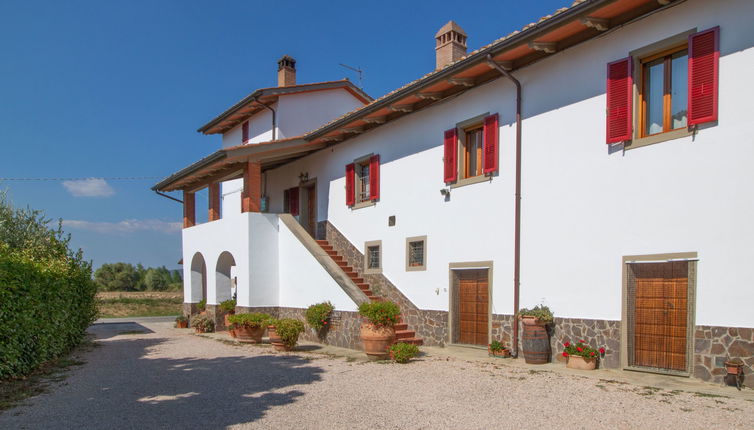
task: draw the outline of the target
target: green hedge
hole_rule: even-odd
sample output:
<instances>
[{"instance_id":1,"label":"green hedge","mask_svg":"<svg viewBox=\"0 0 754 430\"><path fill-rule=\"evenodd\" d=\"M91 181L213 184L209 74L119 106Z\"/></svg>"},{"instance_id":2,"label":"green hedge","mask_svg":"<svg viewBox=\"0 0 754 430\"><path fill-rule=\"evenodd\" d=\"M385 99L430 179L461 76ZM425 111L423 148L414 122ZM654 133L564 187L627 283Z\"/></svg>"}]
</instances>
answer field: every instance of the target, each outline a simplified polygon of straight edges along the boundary
<instances>
[{"instance_id":1,"label":"green hedge","mask_svg":"<svg viewBox=\"0 0 754 430\"><path fill-rule=\"evenodd\" d=\"M95 285L91 278L91 266L75 255L48 257L42 257L23 250L13 249L0 241L0 379L22 376L29 373L43 363L56 358L69 351L81 341L87 328L96 317Z\"/></svg>"}]
</instances>

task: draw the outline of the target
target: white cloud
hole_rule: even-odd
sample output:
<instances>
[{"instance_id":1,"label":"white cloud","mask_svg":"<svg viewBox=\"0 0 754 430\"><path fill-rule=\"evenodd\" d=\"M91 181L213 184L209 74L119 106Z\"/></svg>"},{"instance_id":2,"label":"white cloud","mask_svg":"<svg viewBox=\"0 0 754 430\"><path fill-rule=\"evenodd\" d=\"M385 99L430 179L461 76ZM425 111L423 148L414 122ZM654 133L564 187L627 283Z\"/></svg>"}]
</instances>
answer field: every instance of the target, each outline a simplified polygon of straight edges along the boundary
<instances>
[{"instance_id":1,"label":"white cloud","mask_svg":"<svg viewBox=\"0 0 754 430\"><path fill-rule=\"evenodd\" d=\"M131 233L139 231L151 231L168 234L179 232L182 227L182 222L170 222L154 219L138 220L131 219L118 222L97 222L77 220L63 220L63 226L69 228L92 231L100 233L111 234L122 234Z\"/></svg>"},{"instance_id":2,"label":"white cloud","mask_svg":"<svg viewBox=\"0 0 754 430\"><path fill-rule=\"evenodd\" d=\"M91 179L77 180L72 180L64 181L62 184L69 193L75 197L107 197L115 194L114 190L104 179L92 178Z\"/></svg>"}]
</instances>

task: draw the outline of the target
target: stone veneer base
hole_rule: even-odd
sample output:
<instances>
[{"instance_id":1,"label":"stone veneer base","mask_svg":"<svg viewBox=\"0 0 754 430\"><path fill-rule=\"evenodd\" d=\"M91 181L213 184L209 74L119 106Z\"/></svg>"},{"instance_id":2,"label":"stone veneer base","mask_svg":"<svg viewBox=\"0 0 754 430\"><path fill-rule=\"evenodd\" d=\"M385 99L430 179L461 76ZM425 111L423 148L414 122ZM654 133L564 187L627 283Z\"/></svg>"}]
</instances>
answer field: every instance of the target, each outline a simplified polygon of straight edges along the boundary
<instances>
[{"instance_id":1,"label":"stone veneer base","mask_svg":"<svg viewBox=\"0 0 754 430\"><path fill-rule=\"evenodd\" d=\"M745 380L754 381L754 328L719 327L715 326L695 326L695 332L692 376L705 381L721 383L725 376L724 361L735 358L743 359ZM599 363L602 368L620 368L620 321L564 318L556 318L550 328L551 352L551 362L564 362L561 352L565 341L575 342L581 340L594 347L606 347L606 353ZM308 326L300 339L351 349L363 350L359 335L361 317L355 312L335 310L333 314L331 327L322 333L316 333ZM429 339L432 345L444 346L448 338L448 312L442 311L413 309L404 313L404 320L418 333L424 333L425 343ZM511 344L514 318L510 315L492 314L491 339L500 341L507 345ZM305 309L284 307L239 307L235 310L239 313L264 312L276 318L294 318L305 322ZM212 305L207 305L207 314L219 321L221 328L223 315ZM184 316L197 314L196 303L183 303ZM524 329L519 325L519 351L521 351L521 336Z\"/></svg>"}]
</instances>

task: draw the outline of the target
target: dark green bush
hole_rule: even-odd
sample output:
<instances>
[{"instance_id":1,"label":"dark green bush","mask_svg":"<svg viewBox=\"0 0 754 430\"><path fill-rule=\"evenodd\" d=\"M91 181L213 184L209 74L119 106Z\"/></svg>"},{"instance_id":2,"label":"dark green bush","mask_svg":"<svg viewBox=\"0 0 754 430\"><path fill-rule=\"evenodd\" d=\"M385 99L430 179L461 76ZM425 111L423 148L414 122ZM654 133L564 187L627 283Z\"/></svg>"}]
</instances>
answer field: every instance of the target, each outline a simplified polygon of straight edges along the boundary
<instances>
[{"instance_id":1,"label":"dark green bush","mask_svg":"<svg viewBox=\"0 0 754 430\"><path fill-rule=\"evenodd\" d=\"M407 363L412 358L416 357L419 353L419 349L416 345L405 343L395 343L390 348L391 354L394 360L398 363Z\"/></svg>"},{"instance_id":2,"label":"dark green bush","mask_svg":"<svg viewBox=\"0 0 754 430\"><path fill-rule=\"evenodd\" d=\"M357 311L370 322L376 326L386 326L391 327L397 323L400 315L400 309L397 304L389 301L382 301L378 302L365 302L360 304Z\"/></svg>"},{"instance_id":3,"label":"dark green bush","mask_svg":"<svg viewBox=\"0 0 754 430\"><path fill-rule=\"evenodd\" d=\"M228 317L228 321L232 324L239 326L243 326L251 328L265 327L273 320L270 315L263 313L247 313L245 314L238 314L232 315Z\"/></svg>"},{"instance_id":4,"label":"dark green bush","mask_svg":"<svg viewBox=\"0 0 754 430\"><path fill-rule=\"evenodd\" d=\"M228 300L222 301L219 305L220 310L226 312L235 312L236 304L237 304L235 299L230 299Z\"/></svg>"},{"instance_id":5,"label":"dark green bush","mask_svg":"<svg viewBox=\"0 0 754 430\"><path fill-rule=\"evenodd\" d=\"M0 379L23 376L31 372L43 363L55 359L68 352L82 340L86 329L96 317L95 285L91 278L92 272L90 263L83 260L81 252L73 252L68 248L69 238L64 235L60 227L56 229L48 228L49 220L44 219L41 212L32 210L18 210L11 207L0 192Z\"/></svg>"},{"instance_id":6,"label":"dark green bush","mask_svg":"<svg viewBox=\"0 0 754 430\"><path fill-rule=\"evenodd\" d=\"M332 312L334 310L334 306L329 301L327 302L318 303L308 307L305 314L308 324L316 331L320 331L323 327L327 325Z\"/></svg>"},{"instance_id":7,"label":"dark green bush","mask_svg":"<svg viewBox=\"0 0 754 430\"><path fill-rule=\"evenodd\" d=\"M286 347L292 348L297 344L299 336L304 330L304 323L296 319L284 318L285 319L276 320L274 323L277 335L281 338Z\"/></svg>"}]
</instances>

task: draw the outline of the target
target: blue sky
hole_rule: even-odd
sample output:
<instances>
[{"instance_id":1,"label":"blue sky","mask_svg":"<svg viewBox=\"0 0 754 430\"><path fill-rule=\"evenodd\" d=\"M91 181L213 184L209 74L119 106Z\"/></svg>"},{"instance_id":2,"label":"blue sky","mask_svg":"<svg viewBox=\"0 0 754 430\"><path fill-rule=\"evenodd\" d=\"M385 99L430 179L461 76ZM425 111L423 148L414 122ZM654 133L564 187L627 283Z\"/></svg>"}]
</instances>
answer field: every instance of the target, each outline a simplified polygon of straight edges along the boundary
<instances>
[{"instance_id":1,"label":"blue sky","mask_svg":"<svg viewBox=\"0 0 754 430\"><path fill-rule=\"evenodd\" d=\"M562 7L570 6L571 0L505 1L446 1L399 1L365 2L145 1L67 1L1 0L0 9L0 178L120 178L163 177L220 148L220 136L203 136L195 130L256 88L276 86L276 60L286 53L297 59L297 82L304 83L358 77L339 62L364 69L364 91L376 98L434 69L434 33L452 18L467 32L470 51L484 45ZM149 188L159 179L82 181L0 181L15 205L43 209L49 218L62 219L75 247L80 247L96 266L118 261L179 268L181 205L154 194ZM206 196L197 200L197 208L206 207Z\"/></svg>"}]
</instances>

